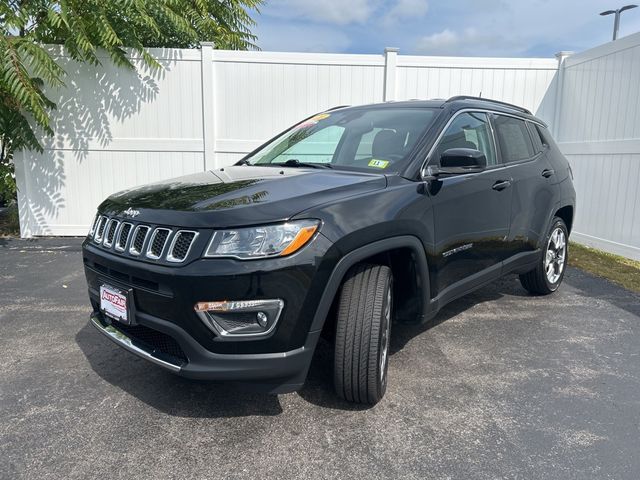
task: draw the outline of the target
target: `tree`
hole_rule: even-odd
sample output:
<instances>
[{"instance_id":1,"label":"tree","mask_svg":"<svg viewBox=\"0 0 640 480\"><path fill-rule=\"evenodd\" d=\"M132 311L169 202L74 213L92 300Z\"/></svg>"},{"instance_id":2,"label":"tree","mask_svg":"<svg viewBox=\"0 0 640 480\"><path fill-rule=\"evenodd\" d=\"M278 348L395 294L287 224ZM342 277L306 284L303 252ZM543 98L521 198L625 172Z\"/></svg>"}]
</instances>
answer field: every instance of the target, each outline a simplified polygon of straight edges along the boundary
<instances>
[{"instance_id":1,"label":"tree","mask_svg":"<svg viewBox=\"0 0 640 480\"><path fill-rule=\"evenodd\" d=\"M104 50L116 65L126 68L134 68L127 56L127 48L140 53L148 65L159 68L159 63L147 52L146 47L196 47L200 41L214 41L219 48L244 50L257 48L254 43L256 39L249 29L255 24L250 15L250 11L256 11L264 0L0 0L0 195L3 189L3 175L10 166L11 153L23 148L42 150L33 127L49 135L53 135L48 114L56 106L44 94L44 86L60 86L64 84L65 72L54 60L46 44L60 44L74 60L99 65L98 50Z\"/></svg>"}]
</instances>

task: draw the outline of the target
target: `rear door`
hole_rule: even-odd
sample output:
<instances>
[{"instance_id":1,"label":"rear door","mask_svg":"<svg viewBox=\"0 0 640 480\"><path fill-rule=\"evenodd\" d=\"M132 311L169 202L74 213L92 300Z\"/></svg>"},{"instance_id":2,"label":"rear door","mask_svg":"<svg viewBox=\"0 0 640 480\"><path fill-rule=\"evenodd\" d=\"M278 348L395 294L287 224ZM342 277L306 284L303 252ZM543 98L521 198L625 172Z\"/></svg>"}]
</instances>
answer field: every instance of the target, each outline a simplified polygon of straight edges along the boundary
<instances>
[{"instance_id":1,"label":"rear door","mask_svg":"<svg viewBox=\"0 0 640 480\"><path fill-rule=\"evenodd\" d=\"M439 165L440 154L451 148L472 148L482 151L487 159L487 169L483 172L452 176L442 176L430 182L429 190L434 214L435 263L433 267L436 272L431 290L443 300L457 296L492 277L499 276L504 255L504 244L509 232L512 192L509 173L499 163L488 114L484 112L469 111L460 113L451 121L430 155L429 165Z\"/></svg>"},{"instance_id":2,"label":"rear door","mask_svg":"<svg viewBox=\"0 0 640 480\"><path fill-rule=\"evenodd\" d=\"M535 251L539 246L539 242L545 236L548 220L555 201L554 190L555 174L547 158L547 150L541 140L532 136L526 121L517 117L499 114L493 114L492 121L501 159L513 181L510 221L510 230L508 238L509 250L508 257Z\"/></svg>"}]
</instances>

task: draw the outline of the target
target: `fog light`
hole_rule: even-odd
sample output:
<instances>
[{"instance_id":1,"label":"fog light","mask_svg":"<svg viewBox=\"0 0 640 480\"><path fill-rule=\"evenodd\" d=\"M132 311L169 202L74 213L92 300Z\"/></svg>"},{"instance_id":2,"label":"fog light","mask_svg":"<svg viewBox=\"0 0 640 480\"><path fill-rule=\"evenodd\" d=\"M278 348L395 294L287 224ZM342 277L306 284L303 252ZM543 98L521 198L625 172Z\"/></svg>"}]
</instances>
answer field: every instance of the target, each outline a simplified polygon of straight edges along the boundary
<instances>
[{"instance_id":1,"label":"fog light","mask_svg":"<svg viewBox=\"0 0 640 480\"><path fill-rule=\"evenodd\" d=\"M214 301L197 303L194 308L201 321L220 338L236 337L255 337L266 336L274 330L284 305L284 301L279 299L271 300Z\"/></svg>"},{"instance_id":2,"label":"fog light","mask_svg":"<svg viewBox=\"0 0 640 480\"><path fill-rule=\"evenodd\" d=\"M264 328L266 327L268 322L268 318L266 314L264 312L260 311L256 316L257 321L260 326Z\"/></svg>"}]
</instances>

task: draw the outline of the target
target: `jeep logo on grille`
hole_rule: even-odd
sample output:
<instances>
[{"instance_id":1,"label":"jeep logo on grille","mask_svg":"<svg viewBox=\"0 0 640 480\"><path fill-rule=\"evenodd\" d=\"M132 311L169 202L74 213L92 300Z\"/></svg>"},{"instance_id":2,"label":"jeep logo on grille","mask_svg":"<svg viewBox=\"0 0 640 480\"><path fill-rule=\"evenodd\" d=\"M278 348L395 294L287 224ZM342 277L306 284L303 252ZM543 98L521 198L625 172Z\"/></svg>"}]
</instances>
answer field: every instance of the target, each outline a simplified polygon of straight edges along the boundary
<instances>
[{"instance_id":1,"label":"jeep logo on grille","mask_svg":"<svg viewBox=\"0 0 640 480\"><path fill-rule=\"evenodd\" d=\"M132 209L130 206L128 209L122 212L124 214L122 215L128 216L134 218L140 214L139 210Z\"/></svg>"}]
</instances>

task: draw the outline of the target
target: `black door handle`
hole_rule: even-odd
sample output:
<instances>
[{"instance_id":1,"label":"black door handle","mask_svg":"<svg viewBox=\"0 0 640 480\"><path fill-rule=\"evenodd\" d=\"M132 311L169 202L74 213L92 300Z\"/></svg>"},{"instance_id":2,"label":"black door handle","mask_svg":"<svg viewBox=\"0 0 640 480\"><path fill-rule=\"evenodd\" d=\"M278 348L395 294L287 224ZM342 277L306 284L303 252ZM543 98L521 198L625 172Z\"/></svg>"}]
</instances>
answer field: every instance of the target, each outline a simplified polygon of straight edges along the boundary
<instances>
[{"instance_id":1,"label":"black door handle","mask_svg":"<svg viewBox=\"0 0 640 480\"><path fill-rule=\"evenodd\" d=\"M503 190L511 186L511 180L500 180L502 181L497 181L492 187L492 189L499 191Z\"/></svg>"},{"instance_id":2,"label":"black door handle","mask_svg":"<svg viewBox=\"0 0 640 480\"><path fill-rule=\"evenodd\" d=\"M555 174L555 170L553 169L544 169L542 172L542 176L546 178L548 178Z\"/></svg>"}]
</instances>

